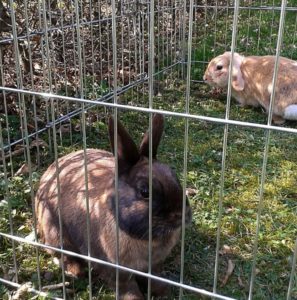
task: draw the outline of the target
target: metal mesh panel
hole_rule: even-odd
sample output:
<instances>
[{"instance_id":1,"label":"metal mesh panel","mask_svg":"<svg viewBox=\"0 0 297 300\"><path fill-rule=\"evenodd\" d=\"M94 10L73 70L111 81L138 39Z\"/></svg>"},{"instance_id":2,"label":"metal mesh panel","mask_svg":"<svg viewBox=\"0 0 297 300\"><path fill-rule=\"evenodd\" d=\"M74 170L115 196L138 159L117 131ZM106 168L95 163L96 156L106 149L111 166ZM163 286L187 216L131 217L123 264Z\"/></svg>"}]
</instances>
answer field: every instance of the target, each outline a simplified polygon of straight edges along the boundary
<instances>
[{"instance_id":1,"label":"metal mesh panel","mask_svg":"<svg viewBox=\"0 0 297 300\"><path fill-rule=\"evenodd\" d=\"M167 1L163 0L147 1L25 1L0 1L0 143L1 147L0 250L0 296L7 297L15 291L12 299L30 298L35 294L56 299L100 299L105 297L121 299L120 290L122 272L148 279L144 297L151 299L153 295L152 281L168 284L173 290L168 299L199 299L205 297L220 299L293 299L297 297L296 280L297 234L296 225L291 223L296 213L295 195L292 191L297 162L291 154L296 151L296 124L291 121L280 127L272 123L277 78L280 56L297 59L296 46L297 7L295 1ZM136 140L148 129L150 133L148 163L149 193L147 270L133 269L122 264L119 258L121 249L120 199L119 190L120 180L118 150L118 122L114 123L114 140L109 142L106 122L108 114L122 121ZM156 112L162 114L166 120L164 139L160 146L160 159L175 169L181 179L183 193L181 223L181 233L178 244L165 262L170 267L160 274L154 274L152 249L154 242L152 229L154 205L153 146L153 117ZM231 72L228 79L228 88L225 92L212 90L203 82L203 75L210 60L225 51L237 52L247 55L276 55L272 78L270 105L267 114L260 110L241 108L231 101L232 95ZM92 210L90 206L90 177L87 160L88 148L109 149L110 142L115 146L115 261L92 255ZM84 208L86 220L84 252L64 247L62 208L59 158L78 149L83 149L84 195ZM56 210L59 226L59 247L44 244L39 235L34 203L40 177L52 162L56 173L58 206ZM87 263L83 284L68 275L63 264L57 265L45 249L60 255L62 263L67 256L81 259ZM113 291L97 279L93 269L94 263L110 268L115 287ZM285 203L285 209L278 215L268 209L267 201ZM186 230L186 203L188 196L192 207L193 225ZM273 221L283 228L282 240L268 236L269 230L273 231ZM281 155L287 155L288 170L272 162ZM261 274L261 266L267 272L268 265L276 275L271 277ZM284 172L291 173L281 185L276 183ZM189 187L195 187L194 197L191 194ZM246 181L251 187L241 187ZM233 283L226 284L233 275ZM242 176L253 179L242 181ZM268 197L274 187L274 196ZM254 148L256 153L246 152Z\"/></svg>"}]
</instances>

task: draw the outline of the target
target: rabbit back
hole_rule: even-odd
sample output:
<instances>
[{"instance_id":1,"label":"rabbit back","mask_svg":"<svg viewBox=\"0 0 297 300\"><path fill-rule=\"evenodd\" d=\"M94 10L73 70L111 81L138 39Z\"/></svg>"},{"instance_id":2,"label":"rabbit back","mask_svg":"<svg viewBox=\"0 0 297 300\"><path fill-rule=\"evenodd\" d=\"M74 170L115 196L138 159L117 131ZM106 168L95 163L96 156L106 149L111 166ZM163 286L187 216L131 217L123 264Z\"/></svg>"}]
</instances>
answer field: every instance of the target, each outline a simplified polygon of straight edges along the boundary
<instances>
[{"instance_id":1,"label":"rabbit back","mask_svg":"<svg viewBox=\"0 0 297 300\"><path fill-rule=\"evenodd\" d=\"M251 56L245 58L240 69L245 82L245 89L241 92L234 91L235 98L243 98L246 104L256 106L256 102L257 102L268 111L273 86L272 85L273 76L275 61L275 56ZM297 103L297 82L296 78L297 74L297 63L287 58L281 57L279 61L279 65L275 91L274 114L284 117L285 113L285 108L290 105Z\"/></svg>"},{"instance_id":2,"label":"rabbit back","mask_svg":"<svg viewBox=\"0 0 297 300\"><path fill-rule=\"evenodd\" d=\"M59 221L58 208L60 203L60 209L62 224L63 245L66 249L78 252L82 254L87 254L86 231L86 195L84 161L84 150L68 154L58 160L58 181L57 176L56 164L54 163L49 167L40 180L40 185L36 195L35 206L38 222L38 231L45 243L56 247L60 247ZM112 154L105 151L93 149L87 149L87 154L86 159L88 174L88 190L90 218L94 220L100 217L100 206L103 210L109 193L113 191L114 158ZM100 256L104 255L101 249L97 249L98 241L98 234L92 229L90 233L92 243L97 246L93 248L100 252ZM104 220L101 220L94 225L100 233L100 226L104 226Z\"/></svg>"}]
</instances>

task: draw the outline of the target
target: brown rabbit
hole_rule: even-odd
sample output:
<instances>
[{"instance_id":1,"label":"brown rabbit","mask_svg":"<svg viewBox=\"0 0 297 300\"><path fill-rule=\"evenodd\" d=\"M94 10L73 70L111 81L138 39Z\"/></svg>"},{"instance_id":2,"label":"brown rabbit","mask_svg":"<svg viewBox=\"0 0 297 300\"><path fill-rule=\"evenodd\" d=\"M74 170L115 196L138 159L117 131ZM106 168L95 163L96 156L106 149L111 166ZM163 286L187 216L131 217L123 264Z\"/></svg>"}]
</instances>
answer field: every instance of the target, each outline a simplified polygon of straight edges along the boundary
<instances>
[{"instance_id":1,"label":"brown rabbit","mask_svg":"<svg viewBox=\"0 0 297 300\"><path fill-rule=\"evenodd\" d=\"M139 149L123 126L118 121L118 165L119 179L118 183L119 227L119 263L124 266L146 272L148 268L149 199L149 159L149 134L145 134ZM77 151L58 159L59 173L60 198L58 201L58 192L56 167L53 163L42 176L36 198L35 206L37 215L39 233L46 244L57 247L61 247L59 239L58 205L60 201L63 235L63 248L82 254L87 255L87 234L86 193L84 171L84 151ZM152 183L152 270L157 270L179 240L181 227L183 194L181 186L176 175L170 167L157 161L156 156L163 129L163 115L156 114L153 118L152 138L153 142ZM90 232L91 256L115 263L116 259L115 182L115 162L113 154L103 150L87 149L86 162L87 166L90 221ZM133 275L120 272L120 299L143 299L139 284L144 280ZM92 263L93 270L114 289L115 286L115 273L113 269L98 264ZM80 275L83 270L84 262L69 256L65 256L64 263L66 270L74 275ZM112 148L114 153L114 120L109 118L109 135ZM163 294L163 286L152 280L152 292ZM186 224L191 221L191 212L187 199L186 208Z\"/></svg>"},{"instance_id":2,"label":"brown rabbit","mask_svg":"<svg viewBox=\"0 0 297 300\"><path fill-rule=\"evenodd\" d=\"M237 53L234 53L233 59L232 80L231 78L232 88L232 96L239 102L241 106L262 106L268 114L269 109L270 99L272 91L272 83L275 61L275 56L249 56L245 57ZM283 124L285 119L292 120L297 120L297 62L280 56L275 93L275 99L272 119L275 124ZM226 89L228 85L228 80L229 68L231 57L231 52L225 52L225 53L212 59L208 65L203 78L209 85Z\"/></svg>"}]
</instances>

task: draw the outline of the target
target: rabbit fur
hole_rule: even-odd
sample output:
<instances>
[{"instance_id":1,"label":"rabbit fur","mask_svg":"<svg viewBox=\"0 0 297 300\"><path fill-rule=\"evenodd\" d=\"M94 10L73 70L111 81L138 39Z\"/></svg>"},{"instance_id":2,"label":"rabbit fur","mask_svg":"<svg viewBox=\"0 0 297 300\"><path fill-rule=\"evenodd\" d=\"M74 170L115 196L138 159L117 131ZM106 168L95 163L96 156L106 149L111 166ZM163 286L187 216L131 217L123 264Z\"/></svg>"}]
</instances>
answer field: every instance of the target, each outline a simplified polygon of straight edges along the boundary
<instances>
[{"instance_id":1,"label":"rabbit fur","mask_svg":"<svg viewBox=\"0 0 297 300\"><path fill-rule=\"evenodd\" d=\"M270 99L272 91L272 84L275 61L275 56L243 56L234 52L233 59L233 64L231 81L232 87L232 96L238 101L241 106L262 106L268 114L269 109ZM297 120L297 62L280 56L275 92L275 98L272 119L275 124L283 124L285 119L292 120ZM227 90L228 82L229 67L231 58L231 52L227 52L216 57L210 61L203 77L203 78L209 85L221 88Z\"/></svg>"},{"instance_id":2,"label":"rabbit fur","mask_svg":"<svg viewBox=\"0 0 297 300\"><path fill-rule=\"evenodd\" d=\"M86 196L84 165L84 151L82 150L64 156L58 160L58 176L55 162L51 165L43 175L36 195L35 206L37 217L38 231L45 244L60 248L60 236L58 210L60 211L62 222L63 249L73 251L88 256L87 229ZM118 182L119 232L119 264L131 268L147 272L148 268L148 242L149 202L148 198L149 154L149 134L145 134L139 149L123 126L118 121L118 168L119 178ZM102 150L92 149L86 149L86 157L88 184L88 195L90 218L90 252L91 256L115 263L116 259L115 182L114 135L114 121L110 116L109 123L109 136L113 153ZM152 140L153 138L152 153L153 158L152 167L153 180L152 193L152 266L153 272L159 272L163 261L170 253L179 240L181 228L183 192L177 177L172 169L156 159L157 150L163 131L163 115L156 114L153 118ZM146 280L120 271L120 299L143 299L140 282ZM115 288L115 270L92 262L93 271L112 288ZM64 265L66 270L73 275L77 276L83 274L84 263L72 256L64 256ZM152 293L161 294L166 290L162 284L152 281ZM191 221L191 210L186 198L186 224Z\"/></svg>"}]
</instances>

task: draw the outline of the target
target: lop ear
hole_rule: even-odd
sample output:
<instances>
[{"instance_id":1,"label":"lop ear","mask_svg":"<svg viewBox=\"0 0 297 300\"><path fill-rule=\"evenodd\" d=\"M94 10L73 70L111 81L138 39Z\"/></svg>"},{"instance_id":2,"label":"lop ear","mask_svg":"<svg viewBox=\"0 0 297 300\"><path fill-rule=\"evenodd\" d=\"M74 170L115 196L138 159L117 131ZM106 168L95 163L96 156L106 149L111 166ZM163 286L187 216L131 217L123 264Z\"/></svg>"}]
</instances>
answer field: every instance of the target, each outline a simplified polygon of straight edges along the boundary
<instances>
[{"instance_id":1,"label":"lop ear","mask_svg":"<svg viewBox=\"0 0 297 300\"><path fill-rule=\"evenodd\" d=\"M241 70L242 60L243 62L244 57L238 54L239 53L234 53L233 59L232 78L231 83L232 81L232 87L237 91L243 91L245 85Z\"/></svg>"},{"instance_id":2,"label":"lop ear","mask_svg":"<svg viewBox=\"0 0 297 300\"><path fill-rule=\"evenodd\" d=\"M140 157L137 147L135 143L129 134L120 122L118 120L117 125L117 146L118 160L119 170L123 171L128 167L130 167L136 164ZM109 135L110 142L113 154L115 154L114 135L114 120L112 116L110 116L108 125Z\"/></svg>"},{"instance_id":3,"label":"lop ear","mask_svg":"<svg viewBox=\"0 0 297 300\"><path fill-rule=\"evenodd\" d=\"M157 149L158 147L161 139L164 127L164 117L160 114L155 114L152 121L152 157L156 159ZM140 146L140 154L149 157L149 131L147 131L143 138L143 139Z\"/></svg>"}]
</instances>

